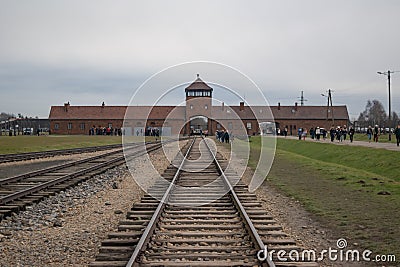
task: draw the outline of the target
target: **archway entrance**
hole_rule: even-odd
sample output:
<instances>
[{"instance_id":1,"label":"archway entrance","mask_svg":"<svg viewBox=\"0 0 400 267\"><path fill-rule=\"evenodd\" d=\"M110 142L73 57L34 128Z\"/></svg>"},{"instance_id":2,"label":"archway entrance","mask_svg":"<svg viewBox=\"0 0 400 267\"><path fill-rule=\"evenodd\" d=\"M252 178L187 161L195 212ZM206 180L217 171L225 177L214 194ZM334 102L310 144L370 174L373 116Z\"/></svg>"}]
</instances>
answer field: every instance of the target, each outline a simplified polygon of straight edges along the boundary
<instances>
[{"instance_id":1,"label":"archway entrance","mask_svg":"<svg viewBox=\"0 0 400 267\"><path fill-rule=\"evenodd\" d=\"M208 118L204 116L196 116L191 118L189 123L190 127L190 134L208 134Z\"/></svg>"}]
</instances>

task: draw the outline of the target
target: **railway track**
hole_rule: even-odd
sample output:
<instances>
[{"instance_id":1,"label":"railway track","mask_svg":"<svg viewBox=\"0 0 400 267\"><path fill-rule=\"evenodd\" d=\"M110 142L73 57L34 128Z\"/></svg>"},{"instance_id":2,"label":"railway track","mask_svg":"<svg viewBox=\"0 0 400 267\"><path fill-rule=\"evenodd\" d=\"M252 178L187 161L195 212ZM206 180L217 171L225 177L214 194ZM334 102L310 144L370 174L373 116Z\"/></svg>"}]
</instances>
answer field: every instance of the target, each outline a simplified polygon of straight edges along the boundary
<instances>
[{"instance_id":1,"label":"railway track","mask_svg":"<svg viewBox=\"0 0 400 267\"><path fill-rule=\"evenodd\" d=\"M146 153L154 151L163 146L159 141L158 143L148 143L144 149L142 145L137 145L133 144L125 148L125 156L124 156L122 147L119 151L106 152L99 155L55 166L11 177L0 179L0 221L14 212L18 212L25 209L25 206L29 205L42 199L58 192L112 168L125 163L125 157L133 157L137 157Z\"/></svg>"},{"instance_id":2,"label":"railway track","mask_svg":"<svg viewBox=\"0 0 400 267\"><path fill-rule=\"evenodd\" d=\"M58 150L54 150L38 152L33 152L13 154L0 154L0 164L2 163L20 161L36 159L42 158L51 157L62 155L66 155L86 153L108 150L113 149L120 148L123 146L120 144L116 144L110 145L99 146L80 148L68 149Z\"/></svg>"},{"instance_id":3,"label":"railway track","mask_svg":"<svg viewBox=\"0 0 400 267\"><path fill-rule=\"evenodd\" d=\"M258 252L267 245L269 251L276 250L289 251L295 249L301 250L297 247L296 243L285 234L280 226L263 209L255 194L249 193L245 184L240 182L233 186L230 181L237 179L234 173L224 173L228 163L218 154L214 154L204 140L197 137L188 147L184 148L185 157L176 159L165 171L163 177L171 183L156 183L142 199L140 203L135 203L125 219L119 223L118 231L109 233L108 238L103 241L95 261L88 265L92 267L107 266L319 266L314 262L289 262L287 257L278 259L273 255L272 259L260 260L257 256Z\"/></svg>"}]
</instances>

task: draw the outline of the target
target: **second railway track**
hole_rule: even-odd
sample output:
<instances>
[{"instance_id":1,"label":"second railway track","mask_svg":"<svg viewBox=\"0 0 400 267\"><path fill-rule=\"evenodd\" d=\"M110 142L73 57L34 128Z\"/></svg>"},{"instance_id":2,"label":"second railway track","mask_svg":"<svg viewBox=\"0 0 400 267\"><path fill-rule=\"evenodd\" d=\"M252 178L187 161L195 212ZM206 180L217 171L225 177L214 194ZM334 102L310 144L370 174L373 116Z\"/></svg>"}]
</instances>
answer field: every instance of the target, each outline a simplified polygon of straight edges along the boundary
<instances>
[{"instance_id":1,"label":"second railway track","mask_svg":"<svg viewBox=\"0 0 400 267\"><path fill-rule=\"evenodd\" d=\"M112 145L108 145L88 147L80 148L76 148L57 150L53 150L38 152L17 153L15 154L0 154L0 164L3 163L21 161L36 159L43 158L52 157L62 155L70 155L75 154L88 153L113 149L120 148L122 147L121 144L116 144Z\"/></svg>"},{"instance_id":2,"label":"second railway track","mask_svg":"<svg viewBox=\"0 0 400 267\"><path fill-rule=\"evenodd\" d=\"M47 197L87 179L117 166L125 163L125 157L130 157L136 157L141 155L158 149L162 147L161 142L157 143L148 143L145 149L142 145L129 145L125 150L125 156L122 152L122 149L115 151L102 153L102 154L71 162L7 178L0 179L0 221L14 212L18 212L25 209L26 206L39 201L45 197Z\"/></svg>"},{"instance_id":3,"label":"second railway track","mask_svg":"<svg viewBox=\"0 0 400 267\"><path fill-rule=\"evenodd\" d=\"M283 232L281 227L263 209L255 194L248 192L246 185L240 181L232 187L230 180L235 179L234 174L226 176L223 172L228 163L218 154L214 154L204 140L197 137L186 150L184 159L179 158L164 172L163 177L171 183L156 182L142 199L140 203L136 203L128 213L126 219L120 222L117 232L110 233L107 239L103 241L95 261L90 264L91 267L108 266L319 266L316 262L311 261L295 262L274 257L270 260L260 261L257 256L259 250L267 245L270 250L300 250L296 243Z\"/></svg>"}]
</instances>

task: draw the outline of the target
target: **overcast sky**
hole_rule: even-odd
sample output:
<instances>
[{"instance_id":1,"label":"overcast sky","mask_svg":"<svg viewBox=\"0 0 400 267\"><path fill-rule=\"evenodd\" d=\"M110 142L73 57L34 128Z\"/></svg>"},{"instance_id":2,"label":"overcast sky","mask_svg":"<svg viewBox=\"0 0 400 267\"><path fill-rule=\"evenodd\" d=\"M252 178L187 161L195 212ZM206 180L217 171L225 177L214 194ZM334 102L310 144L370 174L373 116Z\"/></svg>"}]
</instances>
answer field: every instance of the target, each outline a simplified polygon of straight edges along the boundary
<instances>
[{"instance_id":1,"label":"overcast sky","mask_svg":"<svg viewBox=\"0 0 400 267\"><path fill-rule=\"evenodd\" d=\"M333 92L333 104L347 104L351 117L355 117L363 110L368 99L379 99L387 109L388 101L387 78L376 71L400 70L400 1L393 0L327 1L103 1L42 0L9 1L0 0L0 111L16 113L31 116L48 117L50 105L61 105L68 100L73 105L90 104L127 105L133 93L147 78L161 70L175 64L194 61L213 61L232 66L250 77L263 91L271 105L293 105L303 89L307 105L326 105L326 98L320 95L330 88ZM392 109L400 112L400 72L392 74ZM196 79L194 72L192 77L185 77L188 81ZM208 77L202 69L201 77Z\"/></svg>"}]
</instances>

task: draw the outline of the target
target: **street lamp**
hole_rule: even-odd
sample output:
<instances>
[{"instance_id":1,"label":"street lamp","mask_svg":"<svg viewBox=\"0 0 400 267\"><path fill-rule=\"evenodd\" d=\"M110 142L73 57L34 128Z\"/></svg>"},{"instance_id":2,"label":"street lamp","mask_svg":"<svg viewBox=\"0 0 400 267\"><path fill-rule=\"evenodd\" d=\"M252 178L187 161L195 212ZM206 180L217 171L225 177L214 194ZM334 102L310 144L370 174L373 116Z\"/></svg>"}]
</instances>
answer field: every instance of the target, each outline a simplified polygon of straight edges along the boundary
<instances>
[{"instance_id":1,"label":"street lamp","mask_svg":"<svg viewBox=\"0 0 400 267\"><path fill-rule=\"evenodd\" d=\"M391 121L391 87L391 79L390 81L391 73L399 72L397 71L392 71L388 70L387 72L382 72L378 71L377 73L381 75L384 75L388 77L388 90L389 106L388 104L389 110L388 122L389 126L389 141L391 141L391 130L392 126Z\"/></svg>"}]
</instances>

